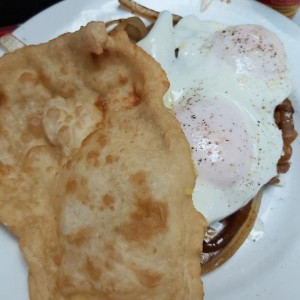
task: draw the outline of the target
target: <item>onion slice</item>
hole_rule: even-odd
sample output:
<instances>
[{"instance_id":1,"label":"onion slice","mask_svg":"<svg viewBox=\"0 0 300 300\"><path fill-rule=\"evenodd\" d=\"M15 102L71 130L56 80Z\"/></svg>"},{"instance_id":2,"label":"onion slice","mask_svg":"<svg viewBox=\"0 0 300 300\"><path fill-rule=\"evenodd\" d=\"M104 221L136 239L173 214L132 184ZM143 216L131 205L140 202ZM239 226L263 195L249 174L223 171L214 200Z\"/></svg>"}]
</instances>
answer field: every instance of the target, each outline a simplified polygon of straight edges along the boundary
<instances>
[{"instance_id":1,"label":"onion slice","mask_svg":"<svg viewBox=\"0 0 300 300\"><path fill-rule=\"evenodd\" d=\"M158 18L159 14L160 13L156 11L143 6L132 0L119 0L119 3L129 10L133 13L144 17L148 19L152 19L155 20ZM181 18L182 17L174 14L173 15L173 23L176 24Z\"/></svg>"},{"instance_id":2,"label":"onion slice","mask_svg":"<svg viewBox=\"0 0 300 300\"><path fill-rule=\"evenodd\" d=\"M25 44L12 34L6 34L0 38L0 45L2 49L6 52L12 52L16 50L25 46Z\"/></svg>"},{"instance_id":3,"label":"onion slice","mask_svg":"<svg viewBox=\"0 0 300 300\"><path fill-rule=\"evenodd\" d=\"M133 42L137 42L144 38L148 33L150 29L146 27L142 20L138 17L129 17L131 18L113 20L105 23L106 28L108 29L112 26L116 25L115 26L110 32L119 31L117 30L122 30L126 31L129 37Z\"/></svg>"}]
</instances>

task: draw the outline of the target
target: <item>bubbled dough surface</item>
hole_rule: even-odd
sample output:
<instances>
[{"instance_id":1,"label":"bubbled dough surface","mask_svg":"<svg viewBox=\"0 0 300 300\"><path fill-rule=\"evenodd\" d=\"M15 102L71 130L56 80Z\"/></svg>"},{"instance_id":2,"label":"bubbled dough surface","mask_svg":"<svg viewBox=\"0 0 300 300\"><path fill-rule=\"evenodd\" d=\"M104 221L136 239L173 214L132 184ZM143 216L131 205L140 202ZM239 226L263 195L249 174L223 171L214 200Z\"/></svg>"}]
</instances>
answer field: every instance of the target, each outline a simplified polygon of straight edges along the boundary
<instances>
[{"instance_id":1,"label":"bubbled dough surface","mask_svg":"<svg viewBox=\"0 0 300 300\"><path fill-rule=\"evenodd\" d=\"M46 44L25 48L4 56L0 61L1 72L0 77L0 219L20 240L20 246L29 266L29 284L31 299L198 299L202 294L199 259L204 231L205 222L201 215L194 210L188 190L194 187L195 176L189 146L174 116L163 106L162 97L168 86L166 76L158 65L144 52L130 43L123 32L111 37L106 35L103 23L92 23L75 34L67 34Z\"/></svg>"}]
</instances>

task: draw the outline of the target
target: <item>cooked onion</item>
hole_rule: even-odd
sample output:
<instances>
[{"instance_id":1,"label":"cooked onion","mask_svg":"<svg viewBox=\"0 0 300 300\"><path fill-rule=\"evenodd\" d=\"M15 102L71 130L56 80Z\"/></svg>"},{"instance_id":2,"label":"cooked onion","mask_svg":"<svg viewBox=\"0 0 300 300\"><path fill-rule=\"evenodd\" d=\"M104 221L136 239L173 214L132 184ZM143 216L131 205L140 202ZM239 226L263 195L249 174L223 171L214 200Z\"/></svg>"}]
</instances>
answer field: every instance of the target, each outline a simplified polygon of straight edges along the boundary
<instances>
[{"instance_id":1,"label":"cooked onion","mask_svg":"<svg viewBox=\"0 0 300 300\"><path fill-rule=\"evenodd\" d=\"M160 13L156 11L143 6L139 4L132 0L119 0L119 3L125 7L133 13L144 17L149 19L153 19L155 20L158 18L159 14ZM181 18L181 16L175 15L173 13L173 23L176 24Z\"/></svg>"},{"instance_id":2,"label":"cooked onion","mask_svg":"<svg viewBox=\"0 0 300 300\"><path fill-rule=\"evenodd\" d=\"M4 49L6 53L7 52L12 52L16 50L25 46L25 44L12 34L6 34L0 38L0 47Z\"/></svg>"},{"instance_id":3,"label":"cooked onion","mask_svg":"<svg viewBox=\"0 0 300 300\"><path fill-rule=\"evenodd\" d=\"M142 39L148 34L149 30L145 25L142 20L138 17L129 17L131 18L114 20L105 23L106 27L107 28L113 25L116 25L112 30L111 32L118 30L125 30L132 41L137 42Z\"/></svg>"}]
</instances>

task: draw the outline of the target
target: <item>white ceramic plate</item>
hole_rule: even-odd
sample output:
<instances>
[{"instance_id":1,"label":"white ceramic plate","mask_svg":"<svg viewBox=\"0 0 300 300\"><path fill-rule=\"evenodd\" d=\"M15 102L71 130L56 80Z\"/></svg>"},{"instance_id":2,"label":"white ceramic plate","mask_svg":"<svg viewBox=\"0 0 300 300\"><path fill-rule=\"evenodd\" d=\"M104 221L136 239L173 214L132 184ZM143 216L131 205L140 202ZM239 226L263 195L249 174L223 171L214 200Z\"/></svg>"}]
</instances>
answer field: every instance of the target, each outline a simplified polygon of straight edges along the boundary
<instances>
[{"instance_id":1,"label":"white ceramic plate","mask_svg":"<svg viewBox=\"0 0 300 300\"><path fill-rule=\"evenodd\" d=\"M299 299L300 257L300 201L299 197L300 191L299 185L300 171L299 165L300 155L300 144L300 138L293 144L294 152L291 169L288 174L281 177L281 182L278 186L268 188L264 194L262 207L256 225L250 236L234 257L221 267L203 278L205 286L205 300L248 300L261 299L266 300ZM203 19L209 19L229 24L237 24L248 23L261 24L277 33L285 45L289 60L292 67L294 88L291 97L296 111L295 120L299 132L300 128L299 112L300 104L300 27L274 11L252 0L233 0L230 5L218 1L214 2L206 12L200 13L200 0L154 0L150 1L140 0L140 3L158 10L168 9L180 15L194 14ZM15 31L15 35L27 44L34 44L47 41L67 31L74 31L91 20L107 20L130 16L129 12L120 8L116 0L66 0L44 11L27 22ZM0 225L0 300L28 300L27 281L27 268L18 249L17 241Z\"/></svg>"}]
</instances>

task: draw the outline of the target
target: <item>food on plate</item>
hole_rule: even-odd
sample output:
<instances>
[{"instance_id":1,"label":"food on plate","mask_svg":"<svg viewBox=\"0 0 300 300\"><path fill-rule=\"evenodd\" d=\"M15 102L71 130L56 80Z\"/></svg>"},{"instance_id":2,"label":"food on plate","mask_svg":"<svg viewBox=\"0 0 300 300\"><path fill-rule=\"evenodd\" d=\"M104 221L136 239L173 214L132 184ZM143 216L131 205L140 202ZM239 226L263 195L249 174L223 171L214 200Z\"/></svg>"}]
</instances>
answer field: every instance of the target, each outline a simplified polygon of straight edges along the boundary
<instances>
[{"instance_id":1,"label":"food on plate","mask_svg":"<svg viewBox=\"0 0 300 300\"><path fill-rule=\"evenodd\" d=\"M277 36L262 26L254 25L229 26L213 22L201 21L193 16L184 17L173 27L174 20L169 12L162 12L147 36L137 44L143 48L159 62L167 73L171 86L165 97L165 105L173 109L190 143L197 168L198 176L193 195L195 207L202 212L211 225L205 239L202 260L205 272L211 270L225 261L233 254L247 237L253 225L259 209L261 195L260 190L265 184L278 182L277 174L287 172L291 155L291 144L297 135L293 122L293 111L290 100L284 100L289 96L291 89L291 81L284 48Z\"/></svg>"},{"instance_id":2,"label":"food on plate","mask_svg":"<svg viewBox=\"0 0 300 300\"><path fill-rule=\"evenodd\" d=\"M253 198L261 187L277 174L277 163L282 153L283 143L281 133L275 122L274 115L275 107L289 96L291 89L290 73L287 67L285 51L279 39L273 33L259 25L248 25L228 26L213 22L201 21L193 16L182 18L173 29L171 13L163 12L148 35L139 44L159 62L167 73L171 86L165 98L166 105L173 109L191 146L198 173L198 177L193 194L193 200L196 208L201 211L210 223L224 218L243 206Z\"/></svg>"},{"instance_id":3,"label":"food on plate","mask_svg":"<svg viewBox=\"0 0 300 300\"><path fill-rule=\"evenodd\" d=\"M191 195L195 182L195 172L189 145L174 115L163 104L162 98L168 88L168 80L160 66L151 57L130 41L124 32L116 31L110 35L106 34L105 25L100 22L92 22L78 32L65 34L47 43L36 46L28 46L0 58L0 136L0 220L20 241L20 247L29 266L29 287L31 299L200 299L203 294L199 261L206 224L205 218L193 208Z\"/></svg>"}]
</instances>

